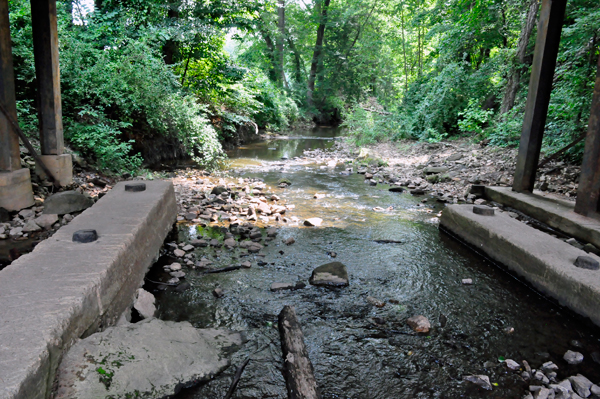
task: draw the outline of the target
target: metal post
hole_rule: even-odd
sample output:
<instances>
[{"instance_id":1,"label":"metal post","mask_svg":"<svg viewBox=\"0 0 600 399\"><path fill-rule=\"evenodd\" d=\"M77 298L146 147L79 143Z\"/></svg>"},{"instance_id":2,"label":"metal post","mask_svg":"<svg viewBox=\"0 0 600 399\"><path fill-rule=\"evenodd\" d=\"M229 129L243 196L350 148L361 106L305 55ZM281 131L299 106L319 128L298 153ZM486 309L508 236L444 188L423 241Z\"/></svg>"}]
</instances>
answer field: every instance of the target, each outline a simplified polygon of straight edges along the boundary
<instances>
[{"instance_id":1,"label":"metal post","mask_svg":"<svg viewBox=\"0 0 600 399\"><path fill-rule=\"evenodd\" d=\"M64 149L59 65L56 4L56 0L31 0L32 29L36 74L38 89L38 109L40 125L40 131L41 151L42 155L61 155Z\"/></svg>"},{"instance_id":2,"label":"metal post","mask_svg":"<svg viewBox=\"0 0 600 399\"><path fill-rule=\"evenodd\" d=\"M582 166L575 208L575 212L586 216L600 212L600 58L599 56L598 66L589 120Z\"/></svg>"},{"instance_id":3,"label":"metal post","mask_svg":"<svg viewBox=\"0 0 600 399\"><path fill-rule=\"evenodd\" d=\"M513 190L519 192L529 192L533 190L540 153L547 114L560 39L566 5L566 0L543 0L541 10L531 75L522 131L513 186Z\"/></svg>"},{"instance_id":4,"label":"metal post","mask_svg":"<svg viewBox=\"0 0 600 399\"><path fill-rule=\"evenodd\" d=\"M16 105L14 81L14 75L12 55L12 49L10 33L8 7L8 0L0 0L0 100L5 106L8 112L12 114L16 120ZM0 172L13 171L21 168L19 144L18 137L12 131L12 127L10 123L4 115L0 112Z\"/></svg>"}]
</instances>

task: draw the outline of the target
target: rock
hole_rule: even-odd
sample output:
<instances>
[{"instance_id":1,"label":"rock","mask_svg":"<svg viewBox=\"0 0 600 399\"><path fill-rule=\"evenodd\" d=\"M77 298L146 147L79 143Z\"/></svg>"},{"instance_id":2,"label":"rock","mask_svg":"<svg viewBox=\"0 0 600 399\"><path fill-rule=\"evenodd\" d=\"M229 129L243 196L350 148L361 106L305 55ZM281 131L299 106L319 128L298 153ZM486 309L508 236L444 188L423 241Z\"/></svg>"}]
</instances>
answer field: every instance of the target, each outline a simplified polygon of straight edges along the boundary
<instances>
[{"instance_id":1,"label":"rock","mask_svg":"<svg viewBox=\"0 0 600 399\"><path fill-rule=\"evenodd\" d=\"M485 375L471 375L469 376L465 376L464 375L463 380L468 381L483 388L484 389L488 390L492 390L492 386L490 382L489 377Z\"/></svg>"},{"instance_id":2,"label":"rock","mask_svg":"<svg viewBox=\"0 0 600 399\"><path fill-rule=\"evenodd\" d=\"M573 391L572 385L568 378L558 383L558 385L564 388L570 393L574 392Z\"/></svg>"},{"instance_id":3,"label":"rock","mask_svg":"<svg viewBox=\"0 0 600 399\"><path fill-rule=\"evenodd\" d=\"M276 228L268 228L266 232L268 237L276 237L278 233Z\"/></svg>"},{"instance_id":4,"label":"rock","mask_svg":"<svg viewBox=\"0 0 600 399\"><path fill-rule=\"evenodd\" d=\"M504 363L510 370L519 370L520 368L520 364L515 361L511 359L506 359Z\"/></svg>"},{"instance_id":5,"label":"rock","mask_svg":"<svg viewBox=\"0 0 600 399\"><path fill-rule=\"evenodd\" d=\"M190 288L191 288L191 284L188 282L184 282L180 284L175 288L175 291L179 292L183 292Z\"/></svg>"},{"instance_id":6,"label":"rock","mask_svg":"<svg viewBox=\"0 0 600 399\"><path fill-rule=\"evenodd\" d=\"M42 228L35 223L33 219L32 219L28 221L27 221L25 225L23 226L22 231L26 233L34 232L42 230Z\"/></svg>"},{"instance_id":7,"label":"rock","mask_svg":"<svg viewBox=\"0 0 600 399\"><path fill-rule=\"evenodd\" d=\"M133 307L143 319L151 318L154 317L156 311L155 302L155 297L151 293L147 291L140 287L136 292Z\"/></svg>"},{"instance_id":8,"label":"rock","mask_svg":"<svg viewBox=\"0 0 600 399\"><path fill-rule=\"evenodd\" d=\"M292 237L289 238L283 241L284 244L289 246L290 245L294 244L295 243L295 239Z\"/></svg>"},{"instance_id":9,"label":"rock","mask_svg":"<svg viewBox=\"0 0 600 399\"><path fill-rule=\"evenodd\" d=\"M182 265L180 263L174 262L169 265L170 270L175 271L181 270L182 269Z\"/></svg>"},{"instance_id":10,"label":"rock","mask_svg":"<svg viewBox=\"0 0 600 399\"><path fill-rule=\"evenodd\" d=\"M416 315L418 316L409 317L411 318L407 319L407 324L416 332L422 333L426 333L430 331L431 325L429 321L426 317L421 315Z\"/></svg>"},{"instance_id":11,"label":"rock","mask_svg":"<svg viewBox=\"0 0 600 399\"><path fill-rule=\"evenodd\" d=\"M196 247L204 247L208 246L208 242L206 240L202 239L192 239L190 242L190 244L195 246Z\"/></svg>"},{"instance_id":12,"label":"rock","mask_svg":"<svg viewBox=\"0 0 600 399\"><path fill-rule=\"evenodd\" d=\"M549 380L546 375L542 372L538 370L538 371L535 372L533 376L535 381L536 380L543 382L541 383L548 384L549 382Z\"/></svg>"},{"instance_id":13,"label":"rock","mask_svg":"<svg viewBox=\"0 0 600 399\"><path fill-rule=\"evenodd\" d=\"M233 248L237 246L237 243L234 238L226 238L228 239L224 240L224 245L229 248Z\"/></svg>"},{"instance_id":14,"label":"rock","mask_svg":"<svg viewBox=\"0 0 600 399\"><path fill-rule=\"evenodd\" d=\"M564 354L563 358L566 362L572 365L574 365L578 364L582 362L584 358L583 354L569 350Z\"/></svg>"},{"instance_id":15,"label":"rock","mask_svg":"<svg viewBox=\"0 0 600 399\"><path fill-rule=\"evenodd\" d=\"M548 389L544 387L540 387L540 389L536 391L533 395L533 398L536 399L548 399L549 396L551 391Z\"/></svg>"},{"instance_id":16,"label":"rock","mask_svg":"<svg viewBox=\"0 0 600 399\"><path fill-rule=\"evenodd\" d=\"M41 216L35 219L34 220L36 224L46 230L51 228L59 219L57 214L42 214Z\"/></svg>"},{"instance_id":17,"label":"rock","mask_svg":"<svg viewBox=\"0 0 600 399\"><path fill-rule=\"evenodd\" d=\"M581 374L576 374L578 375L569 377L569 380L571 383L573 391L577 393L580 397L586 398L591 395L591 388L593 383Z\"/></svg>"},{"instance_id":18,"label":"rock","mask_svg":"<svg viewBox=\"0 0 600 399\"><path fill-rule=\"evenodd\" d=\"M455 161L459 160L464 156L460 153L453 153L455 154L451 154L447 159L446 157L446 161L454 162Z\"/></svg>"},{"instance_id":19,"label":"rock","mask_svg":"<svg viewBox=\"0 0 600 399\"><path fill-rule=\"evenodd\" d=\"M251 262L250 261L246 261L241 263L241 267L246 268L251 268L252 266Z\"/></svg>"},{"instance_id":20,"label":"rock","mask_svg":"<svg viewBox=\"0 0 600 399\"><path fill-rule=\"evenodd\" d=\"M136 323L107 328L105 331L94 334L76 343L65 355L59 367L56 399L79 398L100 398L111 397L116 398L137 397L156 398L172 396L184 386L202 381L208 381L227 367L229 363L225 354L243 343L241 335L232 331L213 329L196 329L188 322L179 323L152 318Z\"/></svg>"},{"instance_id":21,"label":"rock","mask_svg":"<svg viewBox=\"0 0 600 399\"><path fill-rule=\"evenodd\" d=\"M423 173L426 175L437 174L445 173L448 172L448 168L446 167L427 167L423 169Z\"/></svg>"},{"instance_id":22,"label":"rock","mask_svg":"<svg viewBox=\"0 0 600 399\"><path fill-rule=\"evenodd\" d=\"M296 288L294 283L278 283L276 282L271 284L270 290L274 292L285 290L292 290Z\"/></svg>"},{"instance_id":23,"label":"rock","mask_svg":"<svg viewBox=\"0 0 600 399\"><path fill-rule=\"evenodd\" d=\"M321 218L309 218L304 221L304 225L307 226L312 226L317 227L321 225L323 221Z\"/></svg>"},{"instance_id":24,"label":"rock","mask_svg":"<svg viewBox=\"0 0 600 399\"><path fill-rule=\"evenodd\" d=\"M228 191L226 187L222 186L216 186L211 190L211 194L217 195L221 195L223 193Z\"/></svg>"},{"instance_id":25,"label":"rock","mask_svg":"<svg viewBox=\"0 0 600 399\"><path fill-rule=\"evenodd\" d=\"M549 371L553 371L558 370L558 366L551 361L544 363L541 367L542 370Z\"/></svg>"},{"instance_id":26,"label":"rock","mask_svg":"<svg viewBox=\"0 0 600 399\"><path fill-rule=\"evenodd\" d=\"M410 192L412 195L424 195L425 193L426 192L422 189L414 189L410 190Z\"/></svg>"},{"instance_id":27,"label":"rock","mask_svg":"<svg viewBox=\"0 0 600 399\"><path fill-rule=\"evenodd\" d=\"M75 191L67 191L58 193L52 195L45 200L43 214L52 214L63 215L84 210L93 205L93 200Z\"/></svg>"},{"instance_id":28,"label":"rock","mask_svg":"<svg viewBox=\"0 0 600 399\"><path fill-rule=\"evenodd\" d=\"M180 279L185 277L186 273L182 271L173 271L169 273L172 277L176 277L176 278Z\"/></svg>"},{"instance_id":29,"label":"rock","mask_svg":"<svg viewBox=\"0 0 600 399\"><path fill-rule=\"evenodd\" d=\"M461 280L463 285L472 285L473 282L472 279L463 279Z\"/></svg>"},{"instance_id":30,"label":"rock","mask_svg":"<svg viewBox=\"0 0 600 399\"><path fill-rule=\"evenodd\" d=\"M376 307L381 308L385 306L385 302L382 301L376 298L369 296L366 297L367 302Z\"/></svg>"},{"instance_id":31,"label":"rock","mask_svg":"<svg viewBox=\"0 0 600 399\"><path fill-rule=\"evenodd\" d=\"M367 173L364 174L364 178L367 179L371 179L373 178L373 174L367 172Z\"/></svg>"},{"instance_id":32,"label":"rock","mask_svg":"<svg viewBox=\"0 0 600 399\"><path fill-rule=\"evenodd\" d=\"M70 214L65 214L63 217L63 221L66 221L67 223L71 222L74 218L75 217Z\"/></svg>"},{"instance_id":33,"label":"rock","mask_svg":"<svg viewBox=\"0 0 600 399\"><path fill-rule=\"evenodd\" d=\"M590 390L593 396L600 397L600 386L593 384L590 389Z\"/></svg>"},{"instance_id":34,"label":"rock","mask_svg":"<svg viewBox=\"0 0 600 399\"><path fill-rule=\"evenodd\" d=\"M189 244L187 245L185 245L182 249L183 251L188 252L194 250L195 247L193 245Z\"/></svg>"},{"instance_id":35,"label":"rock","mask_svg":"<svg viewBox=\"0 0 600 399\"><path fill-rule=\"evenodd\" d=\"M588 243L584 245L583 250L587 252L588 253L592 253L596 255L600 256L600 249L599 249L595 246L592 244Z\"/></svg>"},{"instance_id":36,"label":"rock","mask_svg":"<svg viewBox=\"0 0 600 399\"><path fill-rule=\"evenodd\" d=\"M33 218L35 215L35 211L31 209L23 209L17 214L20 216L25 220Z\"/></svg>"},{"instance_id":37,"label":"rock","mask_svg":"<svg viewBox=\"0 0 600 399\"><path fill-rule=\"evenodd\" d=\"M555 399L571 399L571 392L564 387L556 384L551 384L550 383L549 388L553 390L555 394Z\"/></svg>"},{"instance_id":38,"label":"rock","mask_svg":"<svg viewBox=\"0 0 600 399\"><path fill-rule=\"evenodd\" d=\"M218 239L211 239L209 243L210 246L215 247L221 247L222 245L219 241Z\"/></svg>"},{"instance_id":39,"label":"rock","mask_svg":"<svg viewBox=\"0 0 600 399\"><path fill-rule=\"evenodd\" d=\"M213 296L217 297L215 298L220 298L224 296L224 291L220 288L215 288L212 293L213 293Z\"/></svg>"},{"instance_id":40,"label":"rock","mask_svg":"<svg viewBox=\"0 0 600 399\"><path fill-rule=\"evenodd\" d=\"M177 257L181 258L181 257L185 256L185 251L184 251L180 249L175 249L173 252L174 256Z\"/></svg>"},{"instance_id":41,"label":"rock","mask_svg":"<svg viewBox=\"0 0 600 399\"><path fill-rule=\"evenodd\" d=\"M341 287L349 285L349 279L346 267L345 265L339 262L332 262L320 266L314 269L308 283L317 286L337 286Z\"/></svg>"},{"instance_id":42,"label":"rock","mask_svg":"<svg viewBox=\"0 0 600 399\"><path fill-rule=\"evenodd\" d=\"M314 194L313 198L316 199L321 199L326 197L326 194L317 193L315 194Z\"/></svg>"},{"instance_id":43,"label":"rock","mask_svg":"<svg viewBox=\"0 0 600 399\"><path fill-rule=\"evenodd\" d=\"M259 202L256 208L258 212L264 215L271 215L271 213L272 213L270 208L269 205L263 202Z\"/></svg>"}]
</instances>

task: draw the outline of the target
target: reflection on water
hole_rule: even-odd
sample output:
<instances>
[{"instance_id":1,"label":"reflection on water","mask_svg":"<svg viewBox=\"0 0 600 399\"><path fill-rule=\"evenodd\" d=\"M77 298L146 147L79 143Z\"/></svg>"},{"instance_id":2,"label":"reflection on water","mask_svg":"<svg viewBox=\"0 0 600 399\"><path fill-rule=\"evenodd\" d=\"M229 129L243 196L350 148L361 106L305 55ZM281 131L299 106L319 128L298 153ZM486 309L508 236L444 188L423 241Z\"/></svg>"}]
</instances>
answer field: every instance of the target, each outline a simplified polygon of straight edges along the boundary
<instances>
[{"instance_id":1,"label":"reflection on water","mask_svg":"<svg viewBox=\"0 0 600 399\"><path fill-rule=\"evenodd\" d=\"M501 356L519 361L526 359L536 368L550 359L560 366L559 378L580 372L596 383L600 378L600 367L591 360L589 353L600 350L597 330L569 312L553 304L443 233L431 221L443 205L427 206L408 194L390 193L385 186L369 187L360 175L340 176L342 168L323 170L313 165L289 167L282 171L239 171L242 177L260 177L273 188L283 176L293 183L288 189L275 189L276 194L297 206L292 214L301 218L316 216L324 219L323 228L282 227L276 240L266 243L264 258L237 250L198 249L198 257L205 256L219 266L230 266L250 259L254 267L221 274L204 274L191 270L186 278L193 288L181 293L170 290L158 293L160 317L168 320L189 321L198 327L224 327L247 332L248 343L231 360L236 367L250 355L252 360L244 372L234 398L287 398L281 370L281 353L276 325L277 315L284 305L294 305L301 322L308 351L324 398L520 398L529 386L497 360ZM349 268L350 287L339 289L308 287L297 291L269 292L270 283L307 281L313 268L333 260L332 253ZM235 371L234 366L207 384L179 393L178 398L223 398ZM418 314L426 315L434 327L428 335L415 335L406 324L406 318ZM179 241L200 236L220 238L222 231L182 225L179 229ZM466 384L461 377L467 374L487 374L496 385L491 393ZM568 366L561 358L573 340L577 340L586 359L581 366ZM280 141L276 144L296 149L308 147L306 142ZM386 307L376 308L366 301L368 295L386 302ZM211 293L217 285L225 291L225 297L216 300ZM293 236L297 242L289 247L281 243ZM472 286L461 285L462 278L472 278ZM324 199L313 199L316 192L328 194ZM402 242L391 244L376 243L382 239ZM255 354L255 350L270 342L269 348ZM440 317L447 317L447 324L441 326ZM390 210L374 212L375 206ZM151 273L161 274L158 266ZM505 332L512 326L515 333Z\"/></svg>"}]
</instances>

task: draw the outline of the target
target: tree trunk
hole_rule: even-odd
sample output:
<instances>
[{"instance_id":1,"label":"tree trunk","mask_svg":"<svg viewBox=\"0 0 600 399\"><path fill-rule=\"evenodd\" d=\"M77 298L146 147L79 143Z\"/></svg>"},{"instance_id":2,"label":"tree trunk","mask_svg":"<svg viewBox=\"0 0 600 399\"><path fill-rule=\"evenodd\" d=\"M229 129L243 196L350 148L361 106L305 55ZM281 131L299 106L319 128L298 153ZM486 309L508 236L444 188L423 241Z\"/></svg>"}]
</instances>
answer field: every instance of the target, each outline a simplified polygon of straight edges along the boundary
<instances>
[{"instance_id":1,"label":"tree trunk","mask_svg":"<svg viewBox=\"0 0 600 399\"><path fill-rule=\"evenodd\" d=\"M174 65L174 55L178 49L179 43L170 39L165 42L162 49L163 57L165 64L170 65ZM167 17L172 20L179 18L179 2L169 2L168 5Z\"/></svg>"},{"instance_id":2,"label":"tree trunk","mask_svg":"<svg viewBox=\"0 0 600 399\"><path fill-rule=\"evenodd\" d=\"M286 385L288 393L288 399L320 399L321 397L314 375L313 367L308 355L304 342L300 324L297 319L294 308L290 306L284 306L278 317L278 326L280 334L284 363L283 373L286 381Z\"/></svg>"},{"instance_id":3,"label":"tree trunk","mask_svg":"<svg viewBox=\"0 0 600 399\"><path fill-rule=\"evenodd\" d=\"M313 107L313 92L314 92L316 76L318 67L321 60L322 48L326 23L328 8L331 0L320 0L324 2L320 6L321 17L317 32L315 47L313 52L313 56L307 85L307 100L309 107Z\"/></svg>"},{"instance_id":4,"label":"tree trunk","mask_svg":"<svg viewBox=\"0 0 600 399\"><path fill-rule=\"evenodd\" d=\"M301 56L297 50L295 44L289 35L288 35L287 39L288 45L294 56L295 75L294 76L297 83L303 82L306 78L305 73L306 75L305 67L303 62Z\"/></svg>"},{"instance_id":5,"label":"tree trunk","mask_svg":"<svg viewBox=\"0 0 600 399\"><path fill-rule=\"evenodd\" d=\"M278 25L279 33L277 39L277 65L279 78L283 86L287 88L287 82L285 77L284 62L284 49L285 27L285 4L284 0L278 0Z\"/></svg>"},{"instance_id":6,"label":"tree trunk","mask_svg":"<svg viewBox=\"0 0 600 399\"><path fill-rule=\"evenodd\" d=\"M277 58L275 53L276 49L275 50L275 45L270 37L267 32L261 29L260 32L264 40L267 47L268 53L269 58L271 63L271 66L268 72L269 77L273 82L277 82L279 76L277 72L278 71L277 64Z\"/></svg>"},{"instance_id":7,"label":"tree trunk","mask_svg":"<svg viewBox=\"0 0 600 399\"><path fill-rule=\"evenodd\" d=\"M403 52L404 63L405 81L405 94L408 90L408 78L409 80L408 72L408 68L406 51L406 47L405 34L404 29L403 4L401 4L400 18L401 24L401 32L402 36Z\"/></svg>"},{"instance_id":8,"label":"tree trunk","mask_svg":"<svg viewBox=\"0 0 600 399\"><path fill-rule=\"evenodd\" d=\"M500 112L505 113L511 110L514 105L515 100L520 84L520 80L523 73L526 69L525 60L527 53L527 47L533 30L536 24L536 19L539 7L539 0L531 0L529 4L528 10L517 45L516 60L517 65L513 66L509 75L502 102Z\"/></svg>"}]
</instances>

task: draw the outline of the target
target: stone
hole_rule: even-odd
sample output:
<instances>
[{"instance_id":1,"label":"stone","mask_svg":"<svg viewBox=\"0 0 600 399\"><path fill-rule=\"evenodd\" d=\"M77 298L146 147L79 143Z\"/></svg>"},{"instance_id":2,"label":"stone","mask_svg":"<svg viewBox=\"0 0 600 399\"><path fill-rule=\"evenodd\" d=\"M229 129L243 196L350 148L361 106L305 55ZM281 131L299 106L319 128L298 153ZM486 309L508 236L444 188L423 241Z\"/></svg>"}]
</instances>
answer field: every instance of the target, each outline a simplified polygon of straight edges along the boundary
<instances>
[{"instance_id":1,"label":"stone","mask_svg":"<svg viewBox=\"0 0 600 399\"><path fill-rule=\"evenodd\" d=\"M574 264L575 266L580 268L592 270L596 270L600 269L600 263L595 259L589 256L587 256L581 255L583 256L578 256Z\"/></svg>"},{"instance_id":2,"label":"stone","mask_svg":"<svg viewBox=\"0 0 600 399\"><path fill-rule=\"evenodd\" d=\"M449 169L446 167L427 167L423 169L423 173L426 175L435 174L439 174L448 172Z\"/></svg>"},{"instance_id":3,"label":"stone","mask_svg":"<svg viewBox=\"0 0 600 399\"><path fill-rule=\"evenodd\" d=\"M535 381L536 380L540 381L545 384L549 384L549 380L546 375L542 372L538 370L539 371L535 371L534 376L533 375Z\"/></svg>"},{"instance_id":4,"label":"stone","mask_svg":"<svg viewBox=\"0 0 600 399\"><path fill-rule=\"evenodd\" d=\"M476 205L474 206L473 207L473 213L480 215L487 216L494 216L495 212L496 211L492 208L485 206L480 206Z\"/></svg>"},{"instance_id":5,"label":"stone","mask_svg":"<svg viewBox=\"0 0 600 399\"><path fill-rule=\"evenodd\" d=\"M45 200L43 214L53 214L62 215L85 210L93 205L93 200L84 195L74 191L67 191L58 193L52 195Z\"/></svg>"},{"instance_id":6,"label":"stone","mask_svg":"<svg viewBox=\"0 0 600 399\"><path fill-rule=\"evenodd\" d=\"M568 378L556 384L564 388L570 393L574 392L573 391L572 385Z\"/></svg>"},{"instance_id":7,"label":"stone","mask_svg":"<svg viewBox=\"0 0 600 399\"><path fill-rule=\"evenodd\" d=\"M410 192L412 195L424 195L425 193L426 192L422 189L411 189Z\"/></svg>"},{"instance_id":8,"label":"stone","mask_svg":"<svg viewBox=\"0 0 600 399\"><path fill-rule=\"evenodd\" d=\"M571 399L571 393L565 387L555 384L551 384L550 383L549 388L553 390L555 394L555 399Z\"/></svg>"},{"instance_id":9,"label":"stone","mask_svg":"<svg viewBox=\"0 0 600 399\"><path fill-rule=\"evenodd\" d=\"M208 242L206 240L202 239L192 239L190 242L190 244L195 246L196 247L204 247L208 246Z\"/></svg>"},{"instance_id":10,"label":"stone","mask_svg":"<svg viewBox=\"0 0 600 399\"><path fill-rule=\"evenodd\" d=\"M590 390L593 396L600 397L600 386L593 384L590 389Z\"/></svg>"},{"instance_id":11,"label":"stone","mask_svg":"<svg viewBox=\"0 0 600 399\"><path fill-rule=\"evenodd\" d=\"M55 399L80 398L106 398L144 397L149 398L170 397L178 392L182 387L211 379L230 365L226 354L243 344L241 334L226 330L212 329L196 329L188 322L180 322L164 321L152 318L134 324L126 323L92 335L76 343L65 355L59 367Z\"/></svg>"},{"instance_id":12,"label":"stone","mask_svg":"<svg viewBox=\"0 0 600 399\"><path fill-rule=\"evenodd\" d=\"M34 220L37 225L47 230L51 228L59 219L57 214L42 214L42 215L35 219Z\"/></svg>"},{"instance_id":13,"label":"stone","mask_svg":"<svg viewBox=\"0 0 600 399\"><path fill-rule=\"evenodd\" d=\"M551 361L544 363L541 367L542 370L549 371L553 371L558 370L558 366Z\"/></svg>"},{"instance_id":14,"label":"stone","mask_svg":"<svg viewBox=\"0 0 600 399\"><path fill-rule=\"evenodd\" d=\"M177 257L181 258L182 257L185 255L185 251L184 251L181 249L175 249L173 252L174 256Z\"/></svg>"},{"instance_id":15,"label":"stone","mask_svg":"<svg viewBox=\"0 0 600 399\"><path fill-rule=\"evenodd\" d=\"M250 261L246 261L241 263L241 267L246 268L251 268L252 266L251 262Z\"/></svg>"},{"instance_id":16,"label":"stone","mask_svg":"<svg viewBox=\"0 0 600 399\"><path fill-rule=\"evenodd\" d=\"M536 399L548 399L549 396L551 391L547 388L543 387L540 387L540 389L536 391L533 395L533 398Z\"/></svg>"},{"instance_id":17,"label":"stone","mask_svg":"<svg viewBox=\"0 0 600 399\"><path fill-rule=\"evenodd\" d=\"M249 253L258 253L263 247L261 244L253 242L246 247Z\"/></svg>"},{"instance_id":18,"label":"stone","mask_svg":"<svg viewBox=\"0 0 600 399\"><path fill-rule=\"evenodd\" d=\"M489 377L485 375L471 375L469 376L465 376L464 375L463 380L470 382L484 389L488 390L492 390L492 386L490 382Z\"/></svg>"},{"instance_id":19,"label":"stone","mask_svg":"<svg viewBox=\"0 0 600 399\"><path fill-rule=\"evenodd\" d=\"M600 249L590 243L588 243L584 245L583 250L588 253L592 253L596 255L600 256ZM0 216L0 220L1 222L1 218Z\"/></svg>"},{"instance_id":20,"label":"stone","mask_svg":"<svg viewBox=\"0 0 600 399\"><path fill-rule=\"evenodd\" d=\"M264 215L271 215L271 213L272 213L270 208L269 205L263 202L259 202L256 207L256 210L260 213Z\"/></svg>"},{"instance_id":21,"label":"stone","mask_svg":"<svg viewBox=\"0 0 600 399\"><path fill-rule=\"evenodd\" d=\"M285 290L291 290L295 289L295 284L293 283L280 283L276 282L271 284L270 290L274 292Z\"/></svg>"},{"instance_id":22,"label":"stone","mask_svg":"<svg viewBox=\"0 0 600 399\"><path fill-rule=\"evenodd\" d=\"M175 271L181 270L182 269L182 265L180 263L174 262L169 265L170 270Z\"/></svg>"},{"instance_id":23,"label":"stone","mask_svg":"<svg viewBox=\"0 0 600 399\"><path fill-rule=\"evenodd\" d=\"M349 285L349 279L346 266L340 262L332 262L320 266L314 269L308 283L317 286L332 286L343 287Z\"/></svg>"},{"instance_id":24,"label":"stone","mask_svg":"<svg viewBox=\"0 0 600 399\"><path fill-rule=\"evenodd\" d=\"M213 296L217 297L215 298L220 298L224 296L224 291L220 288L215 288L212 293L213 293Z\"/></svg>"},{"instance_id":25,"label":"stone","mask_svg":"<svg viewBox=\"0 0 600 399\"><path fill-rule=\"evenodd\" d=\"M180 279L185 277L186 273L182 271L173 271L169 273L172 277L174 277Z\"/></svg>"},{"instance_id":26,"label":"stone","mask_svg":"<svg viewBox=\"0 0 600 399\"><path fill-rule=\"evenodd\" d=\"M569 350L566 350L568 351L564 354L563 359L568 363L572 365L574 365L578 364L582 362L584 358L583 354Z\"/></svg>"},{"instance_id":27,"label":"stone","mask_svg":"<svg viewBox=\"0 0 600 399\"><path fill-rule=\"evenodd\" d=\"M219 241L218 239L211 239L209 243L210 246L215 247L221 247L222 245Z\"/></svg>"},{"instance_id":28,"label":"stone","mask_svg":"<svg viewBox=\"0 0 600 399\"><path fill-rule=\"evenodd\" d=\"M464 156L460 153L453 153L455 154L451 154L447 159L446 157L446 161L454 162L455 161L459 160Z\"/></svg>"},{"instance_id":29,"label":"stone","mask_svg":"<svg viewBox=\"0 0 600 399\"><path fill-rule=\"evenodd\" d=\"M473 282L472 279L462 279L461 281L463 285L472 285Z\"/></svg>"},{"instance_id":30,"label":"stone","mask_svg":"<svg viewBox=\"0 0 600 399\"><path fill-rule=\"evenodd\" d=\"M237 243L234 238L227 238L223 243L226 247L231 248L233 248L237 246Z\"/></svg>"},{"instance_id":31,"label":"stone","mask_svg":"<svg viewBox=\"0 0 600 399\"><path fill-rule=\"evenodd\" d=\"M70 214L65 214L63 217L63 221L66 221L67 223L71 222L74 218L74 216Z\"/></svg>"},{"instance_id":32,"label":"stone","mask_svg":"<svg viewBox=\"0 0 600 399\"><path fill-rule=\"evenodd\" d=\"M423 333L427 333L431 329L431 325L429 321L425 316L421 315L416 315L418 316L409 317L411 318L407 319L407 324L416 332Z\"/></svg>"},{"instance_id":33,"label":"stone","mask_svg":"<svg viewBox=\"0 0 600 399\"><path fill-rule=\"evenodd\" d=\"M36 224L34 220L30 220L26 222L26 223L23 227L22 231L26 233L34 232L42 230L42 228Z\"/></svg>"},{"instance_id":34,"label":"stone","mask_svg":"<svg viewBox=\"0 0 600 399\"><path fill-rule=\"evenodd\" d=\"M226 187L222 186L216 186L211 190L211 194L217 195L221 195L223 193L228 191Z\"/></svg>"},{"instance_id":35,"label":"stone","mask_svg":"<svg viewBox=\"0 0 600 399\"><path fill-rule=\"evenodd\" d=\"M142 319L145 319L154 317L156 310L155 301L155 297L151 293L147 291L140 287L136 292L133 307L138 313Z\"/></svg>"},{"instance_id":36,"label":"stone","mask_svg":"<svg viewBox=\"0 0 600 399\"><path fill-rule=\"evenodd\" d=\"M292 237L289 238L283 241L284 244L289 246L290 245L294 244L295 243L295 239Z\"/></svg>"},{"instance_id":37,"label":"stone","mask_svg":"<svg viewBox=\"0 0 600 399\"><path fill-rule=\"evenodd\" d=\"M193 245L187 244L189 245L185 245L182 249L184 251L188 252L194 250L195 247Z\"/></svg>"},{"instance_id":38,"label":"stone","mask_svg":"<svg viewBox=\"0 0 600 399\"><path fill-rule=\"evenodd\" d=\"M376 307L381 308L385 306L385 302L382 301L376 298L371 296L367 296L366 298L367 302Z\"/></svg>"},{"instance_id":39,"label":"stone","mask_svg":"<svg viewBox=\"0 0 600 399\"><path fill-rule=\"evenodd\" d=\"M191 288L191 284L188 282L184 282L180 284L175 288L175 291L179 292L183 292L190 288Z\"/></svg>"},{"instance_id":40,"label":"stone","mask_svg":"<svg viewBox=\"0 0 600 399\"><path fill-rule=\"evenodd\" d=\"M576 374L578 375L569 377L569 380L571 383L573 391L577 393L580 397L586 398L591 395L591 388L593 383L581 374Z\"/></svg>"},{"instance_id":41,"label":"stone","mask_svg":"<svg viewBox=\"0 0 600 399\"><path fill-rule=\"evenodd\" d=\"M17 214L20 216L24 219L29 219L35 216L35 211L31 209L23 209Z\"/></svg>"},{"instance_id":42,"label":"stone","mask_svg":"<svg viewBox=\"0 0 600 399\"><path fill-rule=\"evenodd\" d=\"M322 224L323 220L320 218L309 218L304 221L304 225L307 226L311 226L318 227Z\"/></svg>"},{"instance_id":43,"label":"stone","mask_svg":"<svg viewBox=\"0 0 600 399\"><path fill-rule=\"evenodd\" d=\"M515 361L511 359L506 359L504 363L510 370L519 370L520 368L520 364Z\"/></svg>"}]
</instances>

